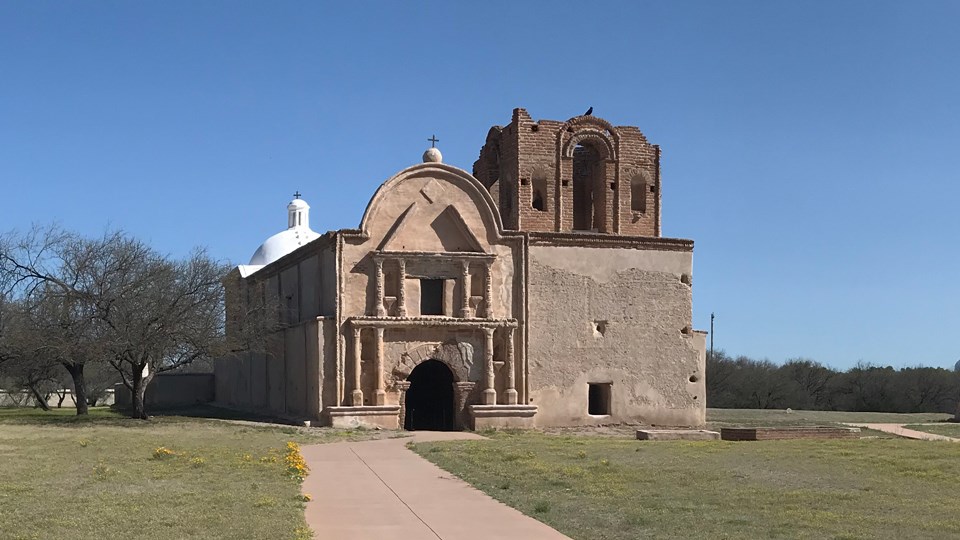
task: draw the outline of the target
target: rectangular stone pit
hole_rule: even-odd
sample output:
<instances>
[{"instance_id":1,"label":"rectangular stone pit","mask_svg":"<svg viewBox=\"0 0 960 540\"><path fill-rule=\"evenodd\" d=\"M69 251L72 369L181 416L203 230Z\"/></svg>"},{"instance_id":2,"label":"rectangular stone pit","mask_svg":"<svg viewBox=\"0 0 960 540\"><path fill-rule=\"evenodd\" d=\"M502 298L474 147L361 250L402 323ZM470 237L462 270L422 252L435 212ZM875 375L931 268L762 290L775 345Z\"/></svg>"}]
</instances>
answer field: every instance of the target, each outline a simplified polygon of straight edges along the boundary
<instances>
[{"instance_id":1,"label":"rectangular stone pit","mask_svg":"<svg viewBox=\"0 0 960 540\"><path fill-rule=\"evenodd\" d=\"M719 432L703 430L663 429L645 429L636 431L636 437L638 440L659 441L698 441L719 440L720 436Z\"/></svg>"},{"instance_id":2,"label":"rectangular stone pit","mask_svg":"<svg viewBox=\"0 0 960 540\"><path fill-rule=\"evenodd\" d=\"M776 440L819 439L860 439L860 428L850 427L832 427L810 426L808 427L760 427L738 428L721 428L721 439L728 441L753 441Z\"/></svg>"}]
</instances>

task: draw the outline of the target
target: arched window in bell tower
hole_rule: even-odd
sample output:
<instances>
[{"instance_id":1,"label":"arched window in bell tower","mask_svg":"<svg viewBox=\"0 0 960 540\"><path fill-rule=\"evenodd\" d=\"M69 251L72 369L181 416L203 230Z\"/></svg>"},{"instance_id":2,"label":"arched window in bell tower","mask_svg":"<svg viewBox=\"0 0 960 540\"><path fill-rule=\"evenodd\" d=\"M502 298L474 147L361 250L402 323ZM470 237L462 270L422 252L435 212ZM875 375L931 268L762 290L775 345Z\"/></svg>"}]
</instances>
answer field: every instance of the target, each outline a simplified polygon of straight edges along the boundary
<instances>
[{"instance_id":1,"label":"arched window in bell tower","mask_svg":"<svg viewBox=\"0 0 960 540\"><path fill-rule=\"evenodd\" d=\"M604 179L603 160L599 152L590 145L576 145L573 154L573 230L600 230L595 218L603 218L595 215L595 200L599 199L597 189L602 190L605 184Z\"/></svg>"}]
</instances>

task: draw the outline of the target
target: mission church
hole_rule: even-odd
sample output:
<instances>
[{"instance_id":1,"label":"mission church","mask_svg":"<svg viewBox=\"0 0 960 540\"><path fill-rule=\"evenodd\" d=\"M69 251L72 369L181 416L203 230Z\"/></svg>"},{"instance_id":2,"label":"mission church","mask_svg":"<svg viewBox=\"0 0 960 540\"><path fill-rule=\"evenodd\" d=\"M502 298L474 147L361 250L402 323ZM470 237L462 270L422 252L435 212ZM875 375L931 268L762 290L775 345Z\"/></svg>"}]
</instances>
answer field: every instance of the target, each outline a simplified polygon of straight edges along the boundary
<instances>
[{"instance_id":1,"label":"mission church","mask_svg":"<svg viewBox=\"0 0 960 540\"><path fill-rule=\"evenodd\" d=\"M440 150L430 147L420 163L398 172L375 191L357 227L318 234L309 228L309 204L297 197L287 207L287 229L264 241L248 263L227 275L229 317L237 317L246 302L276 300L284 324L257 351L215 361L215 400L218 405L313 421L322 425L440 430L584 425L631 422L675 426L702 426L705 420L705 334L692 328L692 240L662 238L660 152L636 127L616 126L589 114L563 121L537 120L518 107L508 125L491 127L471 173L442 162Z\"/></svg>"}]
</instances>

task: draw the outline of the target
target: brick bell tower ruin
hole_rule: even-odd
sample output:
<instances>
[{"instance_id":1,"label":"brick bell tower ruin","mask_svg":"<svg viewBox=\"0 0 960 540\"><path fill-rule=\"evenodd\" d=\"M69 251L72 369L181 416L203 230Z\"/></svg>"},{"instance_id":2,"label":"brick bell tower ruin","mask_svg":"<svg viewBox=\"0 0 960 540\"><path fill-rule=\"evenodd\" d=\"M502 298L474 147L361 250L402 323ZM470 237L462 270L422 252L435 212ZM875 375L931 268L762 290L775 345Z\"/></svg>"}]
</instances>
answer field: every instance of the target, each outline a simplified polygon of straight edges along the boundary
<instances>
[{"instance_id":1,"label":"brick bell tower ruin","mask_svg":"<svg viewBox=\"0 0 960 540\"><path fill-rule=\"evenodd\" d=\"M490 191L499 205L505 229L545 232L589 232L633 236L660 237L660 148L650 143L637 127L614 126L601 118L583 115L564 121L544 120L534 121L525 109L514 109L511 123L504 127L495 126L490 129L478 160L473 164L473 173Z\"/></svg>"},{"instance_id":2,"label":"brick bell tower ruin","mask_svg":"<svg viewBox=\"0 0 960 540\"><path fill-rule=\"evenodd\" d=\"M692 329L692 273L693 241L661 237L661 198L660 147L651 143L636 126L618 126L588 113L565 121L534 120L524 108L516 108L508 125L491 127L472 171L498 204L504 228L527 237L525 295L526 300L525 333L529 382L528 403L538 404L537 425L577 425L600 421L653 423L658 425L699 426L705 422L705 333Z\"/></svg>"}]
</instances>

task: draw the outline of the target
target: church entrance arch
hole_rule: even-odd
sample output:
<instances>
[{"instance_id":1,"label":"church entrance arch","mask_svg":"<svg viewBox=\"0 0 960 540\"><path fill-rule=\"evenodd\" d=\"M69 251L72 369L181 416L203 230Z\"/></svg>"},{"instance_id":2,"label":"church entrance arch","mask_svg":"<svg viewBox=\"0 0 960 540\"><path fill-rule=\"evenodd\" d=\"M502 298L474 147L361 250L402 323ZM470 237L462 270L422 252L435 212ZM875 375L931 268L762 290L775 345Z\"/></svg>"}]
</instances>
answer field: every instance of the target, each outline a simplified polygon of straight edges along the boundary
<instances>
[{"instance_id":1,"label":"church entrance arch","mask_svg":"<svg viewBox=\"0 0 960 540\"><path fill-rule=\"evenodd\" d=\"M449 431L457 429L454 399L454 377L447 365L438 360L430 359L420 363L414 368L407 379L411 383L404 400L404 430L422 430Z\"/></svg>"}]
</instances>

